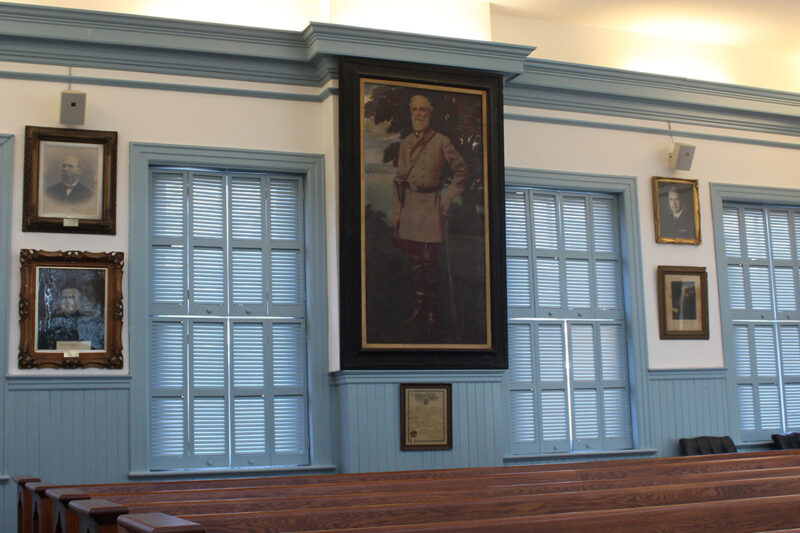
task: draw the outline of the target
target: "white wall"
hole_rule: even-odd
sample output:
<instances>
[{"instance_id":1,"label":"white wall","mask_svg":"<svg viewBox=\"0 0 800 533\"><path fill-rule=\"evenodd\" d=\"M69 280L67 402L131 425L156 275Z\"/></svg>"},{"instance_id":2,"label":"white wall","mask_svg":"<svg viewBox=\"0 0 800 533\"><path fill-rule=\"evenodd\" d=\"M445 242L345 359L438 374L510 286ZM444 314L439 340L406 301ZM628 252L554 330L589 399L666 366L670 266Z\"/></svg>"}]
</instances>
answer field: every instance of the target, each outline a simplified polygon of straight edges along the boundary
<instances>
[{"instance_id":1,"label":"white wall","mask_svg":"<svg viewBox=\"0 0 800 533\"><path fill-rule=\"evenodd\" d=\"M673 147L669 136L637 132L613 131L589 127L505 120L505 166L562 171L633 176L637 178L645 287L646 323L650 369L718 368L723 366L722 341L709 182L795 188L800 184L800 149L769 147L722 140L707 140L676 136L675 140L697 145L691 171L674 171L669 168L667 154ZM660 340L657 308L656 271L658 265L705 266L708 272L710 340ZM655 243L651 180L653 176L698 179L702 243L698 246ZM680 125L682 131L796 143L794 138ZM542 112L548 116L619 124L627 123L641 127L667 128L665 123L581 116L566 113ZM530 115L536 111L506 108L506 112Z\"/></svg>"},{"instance_id":2,"label":"white wall","mask_svg":"<svg viewBox=\"0 0 800 533\"><path fill-rule=\"evenodd\" d=\"M118 131L117 170L117 234L113 236L21 232L25 126L62 127L59 123L60 93L68 87L65 83L0 79L0 91L6 103L0 114L0 132L15 135L11 245L10 313L9 337L9 373L45 375L65 372L56 370L17 370L17 356L19 343L18 300L20 287L19 250L25 248L48 250L121 251L129 258L128 235L130 225L138 222L129 220L129 143L138 142L321 154L325 154L329 209L335 202L335 146L332 126L335 97L323 103L284 101L273 99L191 93L174 91L72 84L72 89L87 92L86 120L81 129ZM286 91L286 87L275 87L264 84L188 78L74 68L71 73L76 76L201 85L266 91L271 90ZM67 68L0 62L0 69L59 75L67 74ZM129 358L137 355L129 353L127 317L123 322L124 369L117 371L87 369L70 371L74 373L111 375L127 373ZM124 305L127 314L129 299L127 266L123 282ZM329 243L330 263L335 264L336 239ZM319 88L294 90L319 95ZM338 300L334 298L333 308L338 309ZM328 216L330 225L336 220Z\"/></svg>"}]
</instances>

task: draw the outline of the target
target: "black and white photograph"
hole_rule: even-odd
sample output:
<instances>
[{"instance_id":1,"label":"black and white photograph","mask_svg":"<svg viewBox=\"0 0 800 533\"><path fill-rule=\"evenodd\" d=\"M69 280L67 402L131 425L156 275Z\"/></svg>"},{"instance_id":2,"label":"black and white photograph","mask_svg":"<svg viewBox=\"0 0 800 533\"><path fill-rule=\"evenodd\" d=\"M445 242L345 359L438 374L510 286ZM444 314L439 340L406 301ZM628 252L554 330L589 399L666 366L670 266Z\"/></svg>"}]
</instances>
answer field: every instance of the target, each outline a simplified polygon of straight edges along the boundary
<instances>
[{"instance_id":1,"label":"black and white photograph","mask_svg":"<svg viewBox=\"0 0 800 533\"><path fill-rule=\"evenodd\" d=\"M40 148L39 202L38 209L40 217L101 219L102 195L102 184L98 178L97 170L102 168L102 146L97 144L86 144L55 142L42 142Z\"/></svg>"},{"instance_id":2,"label":"black and white photograph","mask_svg":"<svg viewBox=\"0 0 800 533\"><path fill-rule=\"evenodd\" d=\"M116 155L117 133L112 131L98 131L27 126L25 132L25 152L23 190L23 231L69 233L105 234L112 235L116 233Z\"/></svg>"},{"instance_id":3,"label":"black and white photograph","mask_svg":"<svg viewBox=\"0 0 800 533\"><path fill-rule=\"evenodd\" d=\"M707 275L705 267L664 266L659 266L657 271L658 281L660 339L709 339L707 280Z\"/></svg>"},{"instance_id":4,"label":"black and white photograph","mask_svg":"<svg viewBox=\"0 0 800 533\"><path fill-rule=\"evenodd\" d=\"M656 238L656 242L679 244L700 244L701 240L699 221L699 209L697 181L685 179L654 177L653 182L654 205Z\"/></svg>"}]
</instances>

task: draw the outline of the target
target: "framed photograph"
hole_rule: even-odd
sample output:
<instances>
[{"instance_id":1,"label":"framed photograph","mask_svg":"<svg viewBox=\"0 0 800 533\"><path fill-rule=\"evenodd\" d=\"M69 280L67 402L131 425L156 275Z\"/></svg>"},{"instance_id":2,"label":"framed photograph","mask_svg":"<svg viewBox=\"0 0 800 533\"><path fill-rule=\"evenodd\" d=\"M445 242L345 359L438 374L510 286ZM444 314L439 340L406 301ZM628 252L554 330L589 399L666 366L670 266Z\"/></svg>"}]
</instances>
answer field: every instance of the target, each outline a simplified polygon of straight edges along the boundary
<instances>
[{"instance_id":1,"label":"framed photograph","mask_svg":"<svg viewBox=\"0 0 800 533\"><path fill-rule=\"evenodd\" d=\"M471 71L386 62L343 60L340 75L340 181L341 361L343 369L366 369L507 368L506 339L501 77Z\"/></svg>"},{"instance_id":2,"label":"framed photograph","mask_svg":"<svg viewBox=\"0 0 800 533\"><path fill-rule=\"evenodd\" d=\"M122 252L100 253L71 251L58 252L24 249L20 251L21 285L19 308L21 333L18 363L20 368L122 368L123 362L121 333L123 316L122 283L124 257Z\"/></svg>"},{"instance_id":3,"label":"framed photograph","mask_svg":"<svg viewBox=\"0 0 800 533\"><path fill-rule=\"evenodd\" d=\"M658 177L653 177L654 220L655 224L656 241L662 243L687 244L699 245L701 241L698 190L698 180Z\"/></svg>"},{"instance_id":4,"label":"framed photograph","mask_svg":"<svg viewBox=\"0 0 800 533\"><path fill-rule=\"evenodd\" d=\"M445 450L452 449L452 384L400 384L401 400L401 450L407 451L422 450Z\"/></svg>"},{"instance_id":5,"label":"framed photograph","mask_svg":"<svg viewBox=\"0 0 800 533\"><path fill-rule=\"evenodd\" d=\"M707 275L705 267L659 266L657 270L658 288L660 339L709 339Z\"/></svg>"},{"instance_id":6,"label":"framed photograph","mask_svg":"<svg viewBox=\"0 0 800 533\"><path fill-rule=\"evenodd\" d=\"M117 132L26 126L23 192L23 231L104 234L112 235L116 233L116 192Z\"/></svg>"}]
</instances>

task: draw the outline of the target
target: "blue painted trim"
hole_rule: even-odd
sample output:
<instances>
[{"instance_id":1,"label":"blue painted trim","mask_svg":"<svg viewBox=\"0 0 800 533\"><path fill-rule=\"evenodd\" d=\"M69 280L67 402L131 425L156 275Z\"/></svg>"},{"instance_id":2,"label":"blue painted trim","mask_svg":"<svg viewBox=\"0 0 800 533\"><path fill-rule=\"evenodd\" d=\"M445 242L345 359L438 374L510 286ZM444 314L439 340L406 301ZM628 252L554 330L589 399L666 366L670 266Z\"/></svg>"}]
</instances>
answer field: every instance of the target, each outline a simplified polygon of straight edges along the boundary
<instances>
[{"instance_id":1,"label":"blue painted trim","mask_svg":"<svg viewBox=\"0 0 800 533\"><path fill-rule=\"evenodd\" d=\"M509 82L504 90L504 104L512 105L664 121L794 135L800 134L800 95L791 93L642 73L607 68L533 59L527 59L524 72Z\"/></svg>"},{"instance_id":2,"label":"blue painted trim","mask_svg":"<svg viewBox=\"0 0 800 533\"><path fill-rule=\"evenodd\" d=\"M712 369L693 369L689 370L685 369L677 370L648 370L648 376L650 380L655 381L688 380L686 379L727 379L728 374L726 369L720 369L714 368Z\"/></svg>"},{"instance_id":3,"label":"blue painted trim","mask_svg":"<svg viewBox=\"0 0 800 533\"><path fill-rule=\"evenodd\" d=\"M577 462L586 459L595 458L606 459L615 458L621 456L655 456L659 451L652 448L641 448L637 449L618 450L559 453L538 454L528 455L512 455L503 457L504 464L525 463L533 461L538 462L544 462L555 459L566 459Z\"/></svg>"},{"instance_id":4,"label":"blue painted trim","mask_svg":"<svg viewBox=\"0 0 800 533\"><path fill-rule=\"evenodd\" d=\"M14 136L2 134L0 138L0 279L4 280L0 285L0 370L0 376L6 376L9 362L7 358L9 342L9 308L8 304L10 300L9 285L11 262L11 255L10 238L12 225L11 214L13 191L13 170ZM0 432L4 437L0 439L0 476L4 476L6 467L5 454L5 436L10 434L5 428L4 407L6 403L7 386L4 382L0 394Z\"/></svg>"},{"instance_id":5,"label":"blue painted trim","mask_svg":"<svg viewBox=\"0 0 800 533\"><path fill-rule=\"evenodd\" d=\"M12 391L43 390L106 390L115 389L126 390L130 388L131 377L127 376L111 377L105 376L99 376L96 378L84 376L66 377L67 376L47 377L29 376L7 376L8 390Z\"/></svg>"},{"instance_id":6,"label":"blue painted trim","mask_svg":"<svg viewBox=\"0 0 800 533\"><path fill-rule=\"evenodd\" d=\"M130 353L148 354L149 340L146 335L135 333L148 331L147 319L148 313L147 291L142 289L149 286L148 254L135 251L148 249L149 199L149 167L156 164L222 167L277 173L301 174L305 177L305 210L307 282L306 302L307 340L310 360L308 369L311 455L312 466L333 464L332 445L337 411L331 399L328 373L328 319L326 262L327 257L324 159L322 155L189 146L130 143L130 218L145 222L132 225L130 231L129 289L130 297L129 311ZM131 468L133 472L148 471L148 415L147 410L149 389L147 357L131 357Z\"/></svg>"},{"instance_id":7,"label":"blue painted trim","mask_svg":"<svg viewBox=\"0 0 800 533\"><path fill-rule=\"evenodd\" d=\"M381 30L312 22L302 33L308 52L307 59L311 60L319 55L368 57L376 59L404 61L466 68L511 74L522 72L525 59L534 51L535 47L416 34L392 32Z\"/></svg>"},{"instance_id":8,"label":"blue painted trim","mask_svg":"<svg viewBox=\"0 0 800 533\"><path fill-rule=\"evenodd\" d=\"M242 89L210 86L141 81L123 79L103 78L22 72L0 71L0 78L21 80L101 86L118 87L158 91L170 91L265 99L273 99L291 101L312 102L317 103L325 100L338 89L327 88L316 94L301 94L288 92Z\"/></svg>"},{"instance_id":9,"label":"blue painted trim","mask_svg":"<svg viewBox=\"0 0 800 533\"><path fill-rule=\"evenodd\" d=\"M616 131L624 131L638 133L670 136L746 144L794 150L800 150L800 143L781 142L762 139L703 133L684 130L638 126L629 124L619 124L595 121L558 118L557 117L537 116L514 113L504 113L504 120L541 123L602 129Z\"/></svg>"},{"instance_id":10,"label":"blue painted trim","mask_svg":"<svg viewBox=\"0 0 800 533\"><path fill-rule=\"evenodd\" d=\"M506 370L453 370L431 371L383 371L377 370L355 371L341 371L331 374L331 383L336 386L343 386L355 384L380 384L434 382L460 382L464 383L471 382L501 382Z\"/></svg>"},{"instance_id":11,"label":"blue painted trim","mask_svg":"<svg viewBox=\"0 0 800 533\"><path fill-rule=\"evenodd\" d=\"M301 33L48 7L0 4L0 60L147 72L320 87L337 77L337 58L345 55L453 66L511 74L503 94L506 105L615 116L800 136L800 94L598 67L527 58L533 47L409 34L379 30L313 23ZM265 93L258 97L286 97L281 93ZM171 90L199 90L195 88L172 86Z\"/></svg>"},{"instance_id":12,"label":"blue painted trim","mask_svg":"<svg viewBox=\"0 0 800 533\"><path fill-rule=\"evenodd\" d=\"M724 362L728 372L728 401L731 406L729 427L735 428L736 432L731 435L737 443L741 441L740 426L738 418L738 397L736 389L737 385L735 375L736 368L732 319L730 312L731 307L728 291L723 289L728 286L723 226L723 203L727 201L749 203L763 205L800 206L800 190L793 189L714 183L710 183L709 187L714 233L717 279L719 299Z\"/></svg>"},{"instance_id":13,"label":"blue painted trim","mask_svg":"<svg viewBox=\"0 0 800 533\"><path fill-rule=\"evenodd\" d=\"M643 265L641 246L640 223L637 178L628 176L592 174L517 168L505 168L505 186L532 186L536 187L610 193L619 195L619 205L623 214L621 239L625 264L623 279L626 298L625 307L626 324L630 334L629 345L629 366L634 445L638 447L650 447L644 437L650 433L644 430L646 422L644 415L647 411L645 403L649 401L647 371L649 361L645 317Z\"/></svg>"},{"instance_id":14,"label":"blue painted trim","mask_svg":"<svg viewBox=\"0 0 800 533\"><path fill-rule=\"evenodd\" d=\"M261 475L268 474L283 475L295 473L309 474L322 473L330 473L336 471L336 466L332 464L320 464L311 466L262 468L218 469L200 471L196 470L162 472L132 471L128 473L128 477L132 479L177 478L184 478L202 479L237 476L238 477L245 477L249 475Z\"/></svg>"}]
</instances>

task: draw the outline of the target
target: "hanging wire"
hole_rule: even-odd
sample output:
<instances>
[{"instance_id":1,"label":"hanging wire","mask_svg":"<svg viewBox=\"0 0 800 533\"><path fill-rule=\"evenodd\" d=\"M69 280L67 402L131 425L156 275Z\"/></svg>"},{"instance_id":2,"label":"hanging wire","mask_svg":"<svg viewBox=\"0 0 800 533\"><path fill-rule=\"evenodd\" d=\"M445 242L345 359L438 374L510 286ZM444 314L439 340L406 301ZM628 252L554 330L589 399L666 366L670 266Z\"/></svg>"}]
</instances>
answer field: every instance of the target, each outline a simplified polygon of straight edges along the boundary
<instances>
[{"instance_id":1,"label":"hanging wire","mask_svg":"<svg viewBox=\"0 0 800 533\"><path fill-rule=\"evenodd\" d=\"M68 68L68 90L71 90L72 76L72 68L70 65Z\"/></svg>"},{"instance_id":2,"label":"hanging wire","mask_svg":"<svg viewBox=\"0 0 800 533\"><path fill-rule=\"evenodd\" d=\"M672 143L675 144L675 142L672 133L671 121L667 121L668 125L669 135Z\"/></svg>"}]
</instances>

